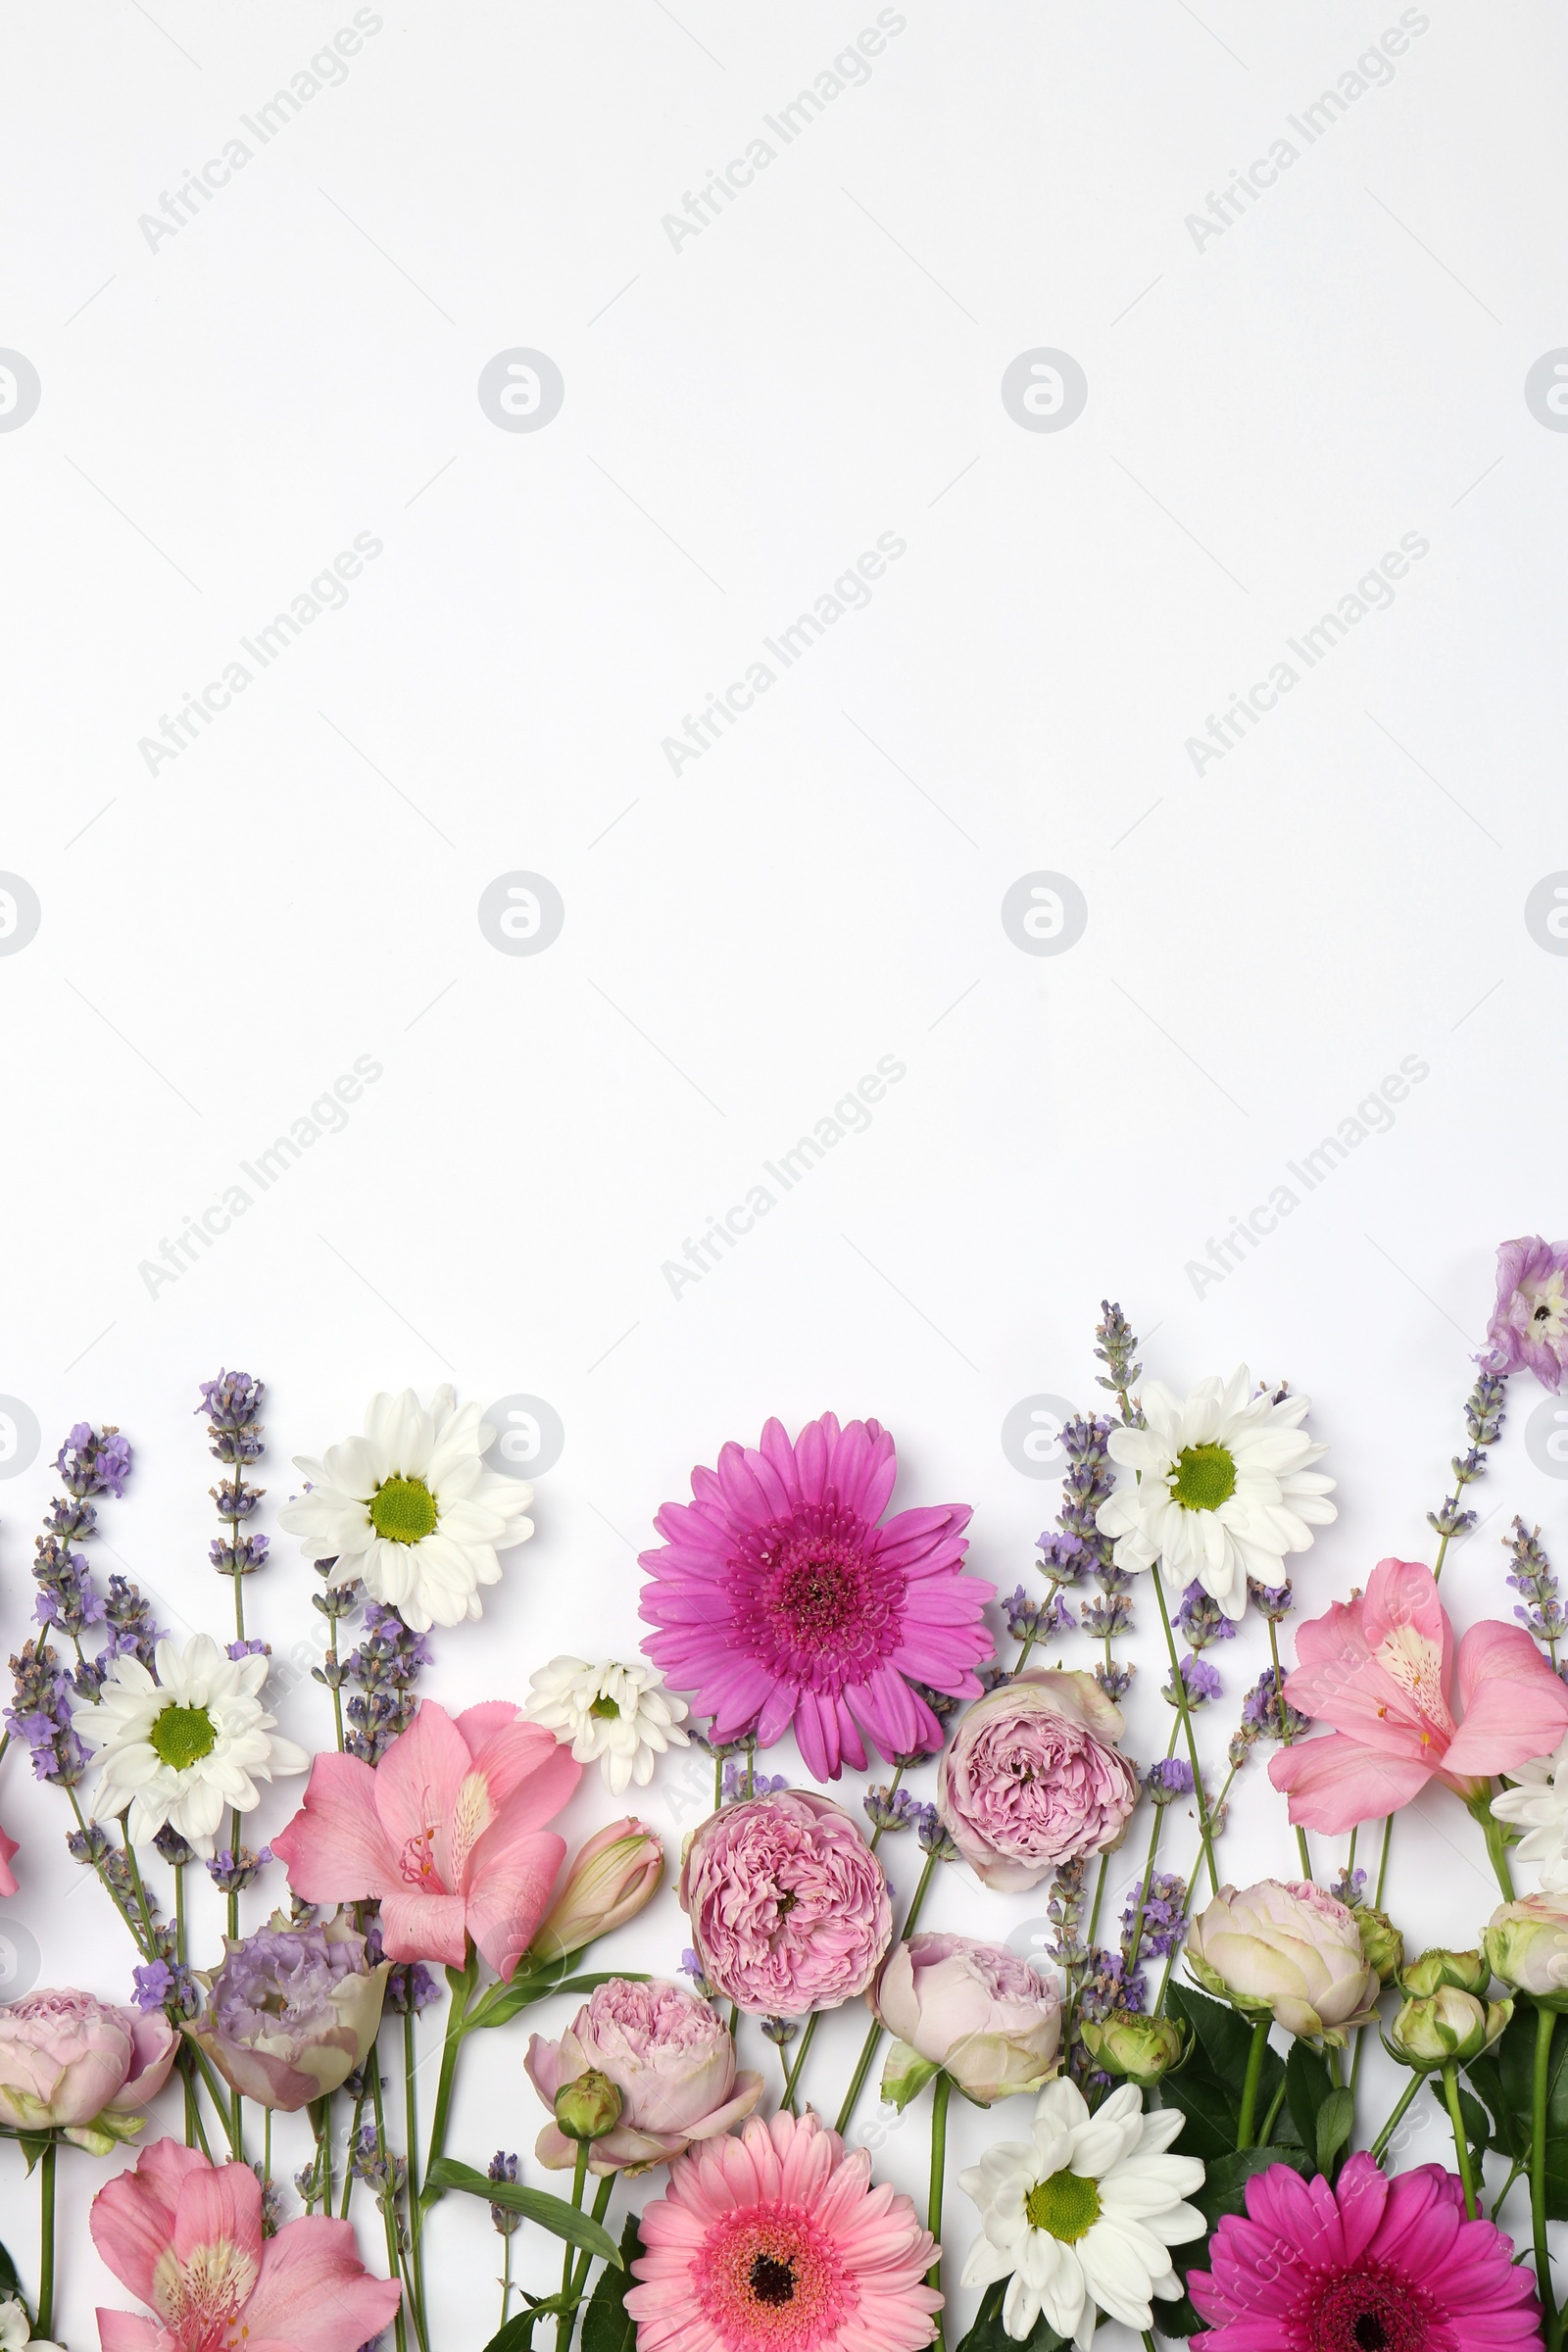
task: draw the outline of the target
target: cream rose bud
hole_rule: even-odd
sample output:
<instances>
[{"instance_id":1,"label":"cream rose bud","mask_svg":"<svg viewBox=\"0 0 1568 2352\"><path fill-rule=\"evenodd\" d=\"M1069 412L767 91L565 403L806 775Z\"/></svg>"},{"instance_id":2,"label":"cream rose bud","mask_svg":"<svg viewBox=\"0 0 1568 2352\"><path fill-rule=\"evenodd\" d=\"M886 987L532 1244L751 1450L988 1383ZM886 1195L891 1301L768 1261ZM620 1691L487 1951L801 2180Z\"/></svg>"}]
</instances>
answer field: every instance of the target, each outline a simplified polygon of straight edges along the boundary
<instances>
[{"instance_id":1,"label":"cream rose bud","mask_svg":"<svg viewBox=\"0 0 1568 2352\"><path fill-rule=\"evenodd\" d=\"M1514 2012L1511 2000L1490 2004L1471 1992L1452 1985L1444 1985L1429 1995L1408 1997L1397 2012L1386 2041L1392 2054L1416 2071L1435 2071L1450 2063L1466 2065L1483 2054L1500 2035Z\"/></svg>"},{"instance_id":2,"label":"cream rose bud","mask_svg":"<svg viewBox=\"0 0 1568 2352\"><path fill-rule=\"evenodd\" d=\"M1403 1935L1386 1913L1370 1905L1362 1905L1354 1912L1364 1956L1385 1985L1394 1981L1403 1966Z\"/></svg>"},{"instance_id":3,"label":"cream rose bud","mask_svg":"<svg viewBox=\"0 0 1568 2352\"><path fill-rule=\"evenodd\" d=\"M1568 1893L1544 1892L1500 1905L1483 1935L1482 1946L1488 1965L1496 1977L1543 2007L1568 2011Z\"/></svg>"},{"instance_id":4,"label":"cream rose bud","mask_svg":"<svg viewBox=\"0 0 1568 2352\"><path fill-rule=\"evenodd\" d=\"M1015 2092L1038 2090L1057 2070L1060 2035L1060 2000L1056 1988L1008 1948L936 1932L915 1936L892 1952L866 1999L897 2041L882 2077L884 2097L901 2108L940 2069L972 2100L984 2105Z\"/></svg>"},{"instance_id":5,"label":"cream rose bud","mask_svg":"<svg viewBox=\"0 0 1568 2352\"><path fill-rule=\"evenodd\" d=\"M1296 2036L1343 2046L1350 2029L1372 2019L1380 1986L1377 1970L1365 1958L1354 1912L1311 1883L1265 1880L1243 1891L1225 1886L1192 1926L1186 1951L1188 1970L1201 1986L1254 2019L1270 2016Z\"/></svg>"},{"instance_id":6,"label":"cream rose bud","mask_svg":"<svg viewBox=\"0 0 1568 2352\"><path fill-rule=\"evenodd\" d=\"M1413 1996L1423 1997L1449 1987L1477 1995L1486 1995L1494 1972L1489 1959L1479 1949L1457 1951L1433 1946L1397 1973L1400 1989Z\"/></svg>"}]
</instances>

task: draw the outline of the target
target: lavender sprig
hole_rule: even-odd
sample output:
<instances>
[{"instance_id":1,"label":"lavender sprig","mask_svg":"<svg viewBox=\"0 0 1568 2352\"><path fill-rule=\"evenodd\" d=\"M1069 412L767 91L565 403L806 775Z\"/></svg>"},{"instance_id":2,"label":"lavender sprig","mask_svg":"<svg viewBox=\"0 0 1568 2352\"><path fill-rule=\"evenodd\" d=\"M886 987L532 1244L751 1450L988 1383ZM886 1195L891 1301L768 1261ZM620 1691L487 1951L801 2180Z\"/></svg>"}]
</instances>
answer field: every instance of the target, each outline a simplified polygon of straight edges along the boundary
<instances>
[{"instance_id":1,"label":"lavender sprig","mask_svg":"<svg viewBox=\"0 0 1568 2352\"><path fill-rule=\"evenodd\" d=\"M397 1610L372 1601L367 1604L362 1641L343 1665L343 1680L357 1688L346 1708L350 1727L345 1738L346 1750L374 1766L398 1737L412 1725L418 1704L414 1688L420 1670L431 1662L433 1653L425 1637L409 1629Z\"/></svg>"},{"instance_id":2,"label":"lavender sprig","mask_svg":"<svg viewBox=\"0 0 1568 2352\"><path fill-rule=\"evenodd\" d=\"M1516 1605L1513 1614L1549 1652L1553 1666L1559 1670L1558 1642L1568 1636L1568 1616L1560 1601L1558 1581L1540 1540L1540 1526L1527 1531L1522 1518L1515 1514L1510 1534L1502 1540L1515 1564L1505 1582L1524 1596L1527 1605Z\"/></svg>"},{"instance_id":3,"label":"lavender sprig","mask_svg":"<svg viewBox=\"0 0 1568 2352\"><path fill-rule=\"evenodd\" d=\"M1464 1488L1486 1474L1488 1450L1496 1443L1503 1425L1507 1376L1481 1372L1464 1406L1469 1445L1465 1452L1452 1458L1453 1492L1446 1497L1440 1511L1428 1514L1428 1521L1441 1538L1433 1574L1440 1579L1448 1544L1453 1537L1468 1532L1476 1523L1476 1512L1459 1506Z\"/></svg>"},{"instance_id":4,"label":"lavender sprig","mask_svg":"<svg viewBox=\"0 0 1568 2352\"><path fill-rule=\"evenodd\" d=\"M270 1541L265 1534L240 1533L262 1499L265 1490L246 1484L245 1466L259 1459L265 1448L260 1414L266 1385L243 1372L222 1370L217 1379L199 1383L202 1400L196 1411L207 1413L211 1454L231 1473L210 1492L228 1537L212 1539L209 1561L216 1572L233 1580L236 1638L245 1642L243 1579L266 1564Z\"/></svg>"}]
</instances>

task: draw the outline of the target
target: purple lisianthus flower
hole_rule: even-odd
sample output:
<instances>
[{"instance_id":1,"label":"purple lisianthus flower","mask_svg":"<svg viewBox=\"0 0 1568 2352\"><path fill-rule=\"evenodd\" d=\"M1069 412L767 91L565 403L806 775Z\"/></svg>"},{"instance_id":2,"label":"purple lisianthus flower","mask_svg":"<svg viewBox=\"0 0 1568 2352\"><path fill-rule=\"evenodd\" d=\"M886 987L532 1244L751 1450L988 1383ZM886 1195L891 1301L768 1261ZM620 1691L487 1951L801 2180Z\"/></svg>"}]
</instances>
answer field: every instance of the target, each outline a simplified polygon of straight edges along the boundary
<instances>
[{"instance_id":1,"label":"purple lisianthus flower","mask_svg":"<svg viewBox=\"0 0 1568 2352\"><path fill-rule=\"evenodd\" d=\"M290 1927L275 1923L229 1946L221 1968L205 1976L209 2005L204 2025L187 2029L232 2088L268 2108L293 2112L336 2089L367 2060L380 2021L389 1962L370 1965L365 1937L339 1915L319 1926Z\"/></svg>"},{"instance_id":2,"label":"purple lisianthus flower","mask_svg":"<svg viewBox=\"0 0 1568 2352\"><path fill-rule=\"evenodd\" d=\"M1568 1364L1568 1243L1548 1243L1537 1235L1504 1242L1497 1250L1497 1298L1488 1330L1488 1347L1478 1360L1486 1370L1506 1376L1522 1366L1534 1372L1544 1388L1557 1393Z\"/></svg>"}]
</instances>

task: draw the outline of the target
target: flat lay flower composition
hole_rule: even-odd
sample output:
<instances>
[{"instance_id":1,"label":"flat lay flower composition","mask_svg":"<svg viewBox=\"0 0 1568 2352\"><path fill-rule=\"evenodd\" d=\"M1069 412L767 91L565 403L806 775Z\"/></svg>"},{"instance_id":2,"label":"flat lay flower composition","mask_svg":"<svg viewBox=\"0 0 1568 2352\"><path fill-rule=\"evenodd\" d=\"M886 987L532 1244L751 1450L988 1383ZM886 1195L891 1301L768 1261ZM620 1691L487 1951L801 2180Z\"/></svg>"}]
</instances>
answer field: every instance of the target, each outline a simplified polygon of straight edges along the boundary
<instances>
[{"instance_id":1,"label":"flat lay flower composition","mask_svg":"<svg viewBox=\"0 0 1568 2352\"><path fill-rule=\"evenodd\" d=\"M1337 1512L1306 1397L1240 1369L1178 1392L1142 1378L1133 1328L1109 1302L1094 1339L1104 1410L1065 1422L1060 1501L1028 1585L1004 1597L967 1566L971 1507L900 1496L896 1440L877 1421L833 1415L717 1446L682 1500L650 1501L639 1657L496 1660L497 1696L454 1711L422 1690L533 1531L531 1488L486 1467L497 1434L452 1389L372 1398L362 1430L298 1460L304 1488L277 1514L304 1556L284 1564L259 1526L264 1387L238 1371L200 1384L234 1631L171 1634L127 1576L98 1574L87 1547L136 1465L119 1427L74 1426L35 1553L30 1630L16 1632L0 1778L30 1768L105 1915L71 1984L0 2005L0 2122L30 2185L2 2215L0 2352L56 2343L59 2168L98 2166L90 2237L125 2298L96 2315L102 2352L456 2352L438 2295L445 2199L489 2206L501 2272L490 2352L1087 2352L1102 2323L1220 2352L1445 2352L1563 2345L1568 2286L1548 2231L1568 2211L1568 1617L1540 1531L1512 1518L1496 1613L1456 1632L1441 1583L1450 1546L1477 1527L1464 1491L1492 1471L1515 1381L1558 1389L1568 1365L1568 1246L1528 1238L1498 1250L1498 1293L1427 1561L1372 1559L1337 1593L1302 1560ZM1399 1808L1428 1794L1497 1881L1490 1919L1456 1918L1454 1946L1412 1951L1384 1904ZM246 1582L265 1569L316 1619L316 1751L283 1736L270 1646L246 1632ZM1219 1858L1234 1781L1264 1759L1280 1818L1280 1875L1237 1887ZM452 2144L458 2082L477 2065L508 2081L532 2145L466 2161ZM641 1913L669 1874L690 1940L660 1975L595 1969L591 1946ZM623 1801L695 1746L712 1762L711 1805L674 1853ZM903 2117L918 2103L930 2170L921 2203L877 2176L868 2110ZM1250 1614L1271 1659L1216 1741L1222 1648ZM1132 1755L1123 1703L1136 1671L1160 1680L1170 1727L1163 1754ZM1052 1933L1022 1952L986 1904L1038 1887ZM919 1926L937 1873L966 1884L965 1936ZM558 1824L595 1767L607 1816L574 1851ZM949 2110L986 2116L980 2160L948 2167ZM515 2244L550 2250L561 2277L543 2293L513 2278ZM1417 2098L1442 2135L1440 2160L1400 2166ZM1371 2036L1404 2074L1391 2109L1362 2077ZM857 2017L846 2080L833 2080L819 2019ZM0 1898L27 1885L30 1841L0 1835ZM293 1814L266 1844L245 1841L265 1789ZM198 1950L198 1915L220 1896L227 1934ZM855 1808L843 1772L886 1769ZM960 2283L980 2304L961 2334L950 2316ZM276 2134L307 2161L273 2169Z\"/></svg>"}]
</instances>

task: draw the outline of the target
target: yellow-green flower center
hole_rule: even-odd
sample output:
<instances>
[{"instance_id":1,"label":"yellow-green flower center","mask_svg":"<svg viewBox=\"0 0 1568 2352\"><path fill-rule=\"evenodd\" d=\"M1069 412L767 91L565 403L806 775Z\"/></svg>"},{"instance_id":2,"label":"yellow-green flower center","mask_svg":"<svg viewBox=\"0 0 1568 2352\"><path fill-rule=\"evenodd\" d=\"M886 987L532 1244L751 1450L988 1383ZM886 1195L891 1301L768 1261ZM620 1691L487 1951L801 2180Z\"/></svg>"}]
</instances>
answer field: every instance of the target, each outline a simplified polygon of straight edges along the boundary
<instances>
[{"instance_id":1,"label":"yellow-green flower center","mask_svg":"<svg viewBox=\"0 0 1568 2352\"><path fill-rule=\"evenodd\" d=\"M1095 2180L1064 2168L1030 2189L1024 2204L1030 2226L1068 2243L1082 2238L1101 2216L1101 2202Z\"/></svg>"},{"instance_id":2,"label":"yellow-green flower center","mask_svg":"<svg viewBox=\"0 0 1568 2352\"><path fill-rule=\"evenodd\" d=\"M620 1720L621 1709L616 1699L600 1693L591 1703L589 1711L594 1718L609 1720Z\"/></svg>"},{"instance_id":3,"label":"yellow-green flower center","mask_svg":"<svg viewBox=\"0 0 1568 2352\"><path fill-rule=\"evenodd\" d=\"M154 1720L149 1733L150 1742L163 1764L176 1771L184 1770L212 1751L216 1743L216 1729L206 1707L187 1707L172 1704L165 1707Z\"/></svg>"},{"instance_id":4,"label":"yellow-green flower center","mask_svg":"<svg viewBox=\"0 0 1568 2352\"><path fill-rule=\"evenodd\" d=\"M1185 1447L1179 1455L1169 1482L1171 1495L1181 1506L1190 1510L1216 1510L1234 1494L1237 1482L1236 1463L1229 1449L1215 1444Z\"/></svg>"},{"instance_id":5,"label":"yellow-green flower center","mask_svg":"<svg viewBox=\"0 0 1568 2352\"><path fill-rule=\"evenodd\" d=\"M437 1503L429 1489L421 1480L393 1477L382 1484L371 1498L369 1509L372 1526L384 1540L405 1544L417 1544L432 1533L437 1523Z\"/></svg>"}]
</instances>

